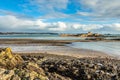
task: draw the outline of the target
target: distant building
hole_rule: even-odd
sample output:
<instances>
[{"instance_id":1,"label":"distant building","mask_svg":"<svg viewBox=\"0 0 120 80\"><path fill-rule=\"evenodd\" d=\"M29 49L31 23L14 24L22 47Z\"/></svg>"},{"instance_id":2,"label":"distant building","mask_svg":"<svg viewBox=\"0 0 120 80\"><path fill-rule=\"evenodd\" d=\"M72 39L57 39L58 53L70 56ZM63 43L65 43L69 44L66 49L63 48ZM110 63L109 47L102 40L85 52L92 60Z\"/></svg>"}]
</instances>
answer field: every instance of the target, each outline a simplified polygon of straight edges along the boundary
<instances>
[{"instance_id":1,"label":"distant building","mask_svg":"<svg viewBox=\"0 0 120 80\"><path fill-rule=\"evenodd\" d=\"M93 33L92 32L88 32L87 35L93 35Z\"/></svg>"}]
</instances>

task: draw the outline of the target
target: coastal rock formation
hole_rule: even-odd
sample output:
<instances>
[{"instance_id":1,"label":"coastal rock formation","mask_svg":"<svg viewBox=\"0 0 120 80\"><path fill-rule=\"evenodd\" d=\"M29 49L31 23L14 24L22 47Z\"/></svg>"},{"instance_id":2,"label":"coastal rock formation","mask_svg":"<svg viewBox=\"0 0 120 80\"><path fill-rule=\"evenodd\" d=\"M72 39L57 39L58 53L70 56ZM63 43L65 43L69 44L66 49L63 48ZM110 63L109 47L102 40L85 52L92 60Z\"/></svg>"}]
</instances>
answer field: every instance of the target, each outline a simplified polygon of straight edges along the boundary
<instances>
[{"instance_id":1,"label":"coastal rock formation","mask_svg":"<svg viewBox=\"0 0 120 80\"><path fill-rule=\"evenodd\" d=\"M103 35L101 34L89 32L88 33L78 34L62 34L59 36L64 37L103 37Z\"/></svg>"},{"instance_id":2,"label":"coastal rock formation","mask_svg":"<svg viewBox=\"0 0 120 80\"><path fill-rule=\"evenodd\" d=\"M12 54L12 52L10 48L5 48L7 49L1 49L0 58L0 66L5 67L3 68L11 69L20 64L24 61L23 60L21 57L22 56L20 56L16 54L17 55Z\"/></svg>"},{"instance_id":3,"label":"coastal rock formation","mask_svg":"<svg viewBox=\"0 0 120 80\"><path fill-rule=\"evenodd\" d=\"M61 76L66 78L66 80L116 80L120 80L120 63L119 65L120 61L119 60L109 59L105 58L107 59L91 58L83 58L79 59L70 59L72 60L64 59L65 60L60 59L62 60L58 59L60 60L55 59L51 59L44 61L42 65L41 65L45 70L45 71L49 73L48 77L49 77L50 79L54 72L54 75L56 79L56 80L60 79L61 80L65 80L58 76L56 75L61 75Z\"/></svg>"},{"instance_id":4,"label":"coastal rock formation","mask_svg":"<svg viewBox=\"0 0 120 80\"><path fill-rule=\"evenodd\" d=\"M10 48L5 48L7 49L0 49L0 80L48 80L47 76L45 74L44 70L38 66L39 65L31 61L27 61L23 60L24 59L20 56L21 55L13 54Z\"/></svg>"}]
</instances>

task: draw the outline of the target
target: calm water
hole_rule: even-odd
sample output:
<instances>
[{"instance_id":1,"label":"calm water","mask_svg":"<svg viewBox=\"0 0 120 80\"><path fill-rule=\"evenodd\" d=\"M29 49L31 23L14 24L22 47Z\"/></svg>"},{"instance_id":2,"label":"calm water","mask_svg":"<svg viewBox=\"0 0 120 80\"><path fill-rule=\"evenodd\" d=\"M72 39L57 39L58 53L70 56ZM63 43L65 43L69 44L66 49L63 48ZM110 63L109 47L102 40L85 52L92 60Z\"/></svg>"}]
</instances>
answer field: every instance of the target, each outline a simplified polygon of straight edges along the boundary
<instances>
[{"instance_id":1,"label":"calm water","mask_svg":"<svg viewBox=\"0 0 120 80\"><path fill-rule=\"evenodd\" d=\"M78 38L74 37L61 37L57 34L9 34L7 35L0 35L0 39L34 39L47 40L80 40L78 39L82 40L86 38L84 38L76 37Z\"/></svg>"},{"instance_id":2,"label":"calm water","mask_svg":"<svg viewBox=\"0 0 120 80\"><path fill-rule=\"evenodd\" d=\"M118 56L116 55L120 56L120 42L104 42L100 41L102 42L75 42L71 44L67 45L68 46L75 48L78 48L83 49L81 48L85 49L88 49L98 51L104 52L111 55L115 55Z\"/></svg>"},{"instance_id":3,"label":"calm water","mask_svg":"<svg viewBox=\"0 0 120 80\"><path fill-rule=\"evenodd\" d=\"M12 48L13 53L14 52L23 52L21 53L26 52L34 52L47 51L51 51L60 50L64 50L64 47L56 46L50 46L44 45L30 44L20 45L10 44L12 45L6 44L1 44L0 47L3 48L9 47Z\"/></svg>"}]
</instances>

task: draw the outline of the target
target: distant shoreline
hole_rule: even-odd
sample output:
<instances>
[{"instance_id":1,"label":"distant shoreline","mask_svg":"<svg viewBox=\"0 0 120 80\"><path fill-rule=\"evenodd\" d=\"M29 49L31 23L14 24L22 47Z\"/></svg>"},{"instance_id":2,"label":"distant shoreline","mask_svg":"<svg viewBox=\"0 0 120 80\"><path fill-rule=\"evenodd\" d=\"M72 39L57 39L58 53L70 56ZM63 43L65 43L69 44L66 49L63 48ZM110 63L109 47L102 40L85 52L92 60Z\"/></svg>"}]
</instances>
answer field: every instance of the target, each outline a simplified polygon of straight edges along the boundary
<instances>
[{"instance_id":1,"label":"distant shoreline","mask_svg":"<svg viewBox=\"0 0 120 80\"><path fill-rule=\"evenodd\" d=\"M0 35L4 35L15 34L59 34L57 33L41 33L35 32L37 33L33 32L0 32Z\"/></svg>"}]
</instances>

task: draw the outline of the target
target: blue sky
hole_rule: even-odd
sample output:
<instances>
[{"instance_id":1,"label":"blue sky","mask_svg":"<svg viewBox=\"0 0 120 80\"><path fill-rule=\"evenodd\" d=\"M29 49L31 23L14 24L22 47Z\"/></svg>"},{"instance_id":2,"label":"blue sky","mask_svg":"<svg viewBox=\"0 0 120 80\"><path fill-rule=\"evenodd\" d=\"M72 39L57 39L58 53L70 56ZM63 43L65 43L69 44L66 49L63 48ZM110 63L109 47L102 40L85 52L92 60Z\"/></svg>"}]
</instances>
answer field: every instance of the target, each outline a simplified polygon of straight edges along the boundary
<instances>
[{"instance_id":1,"label":"blue sky","mask_svg":"<svg viewBox=\"0 0 120 80\"><path fill-rule=\"evenodd\" d=\"M72 33L78 33L92 31L92 32L107 33L120 33L120 0L77 0L0 0L0 31L5 32L5 31L20 32L53 32Z\"/></svg>"}]
</instances>

